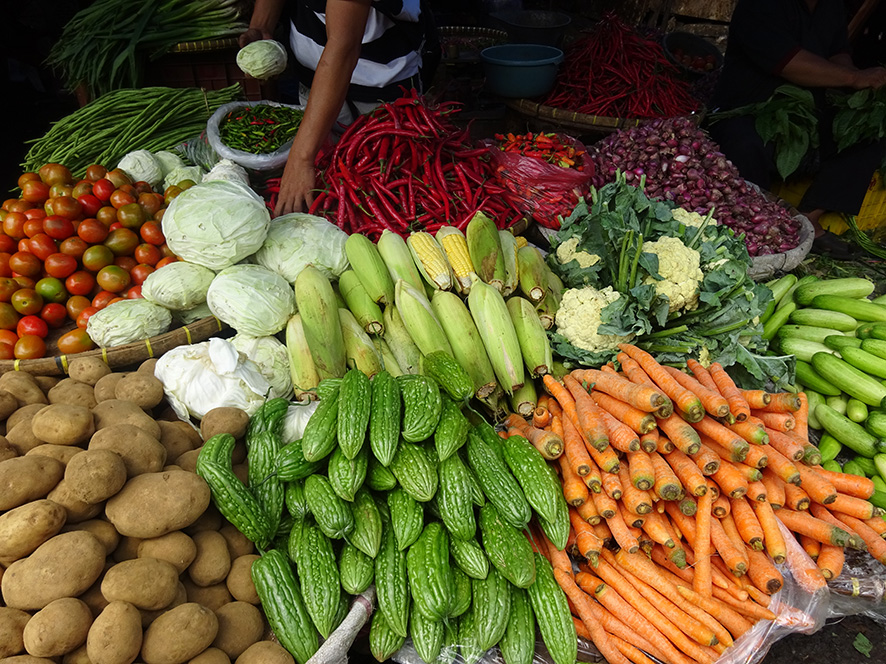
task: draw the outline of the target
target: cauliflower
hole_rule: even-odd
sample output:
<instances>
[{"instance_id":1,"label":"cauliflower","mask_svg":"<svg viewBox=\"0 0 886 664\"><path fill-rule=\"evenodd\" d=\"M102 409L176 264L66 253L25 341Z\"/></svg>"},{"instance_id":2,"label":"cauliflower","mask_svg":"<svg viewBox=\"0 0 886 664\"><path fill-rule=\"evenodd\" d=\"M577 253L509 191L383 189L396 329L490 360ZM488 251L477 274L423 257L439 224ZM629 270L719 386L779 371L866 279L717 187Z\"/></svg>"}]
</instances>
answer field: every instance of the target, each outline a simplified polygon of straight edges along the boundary
<instances>
[{"instance_id":1,"label":"cauliflower","mask_svg":"<svg viewBox=\"0 0 886 664\"><path fill-rule=\"evenodd\" d=\"M704 215L681 208L675 208L672 212L673 218L683 224L684 226L697 228L701 226L706 216ZM709 223L713 225L717 225L717 222L713 217Z\"/></svg>"},{"instance_id":2,"label":"cauliflower","mask_svg":"<svg viewBox=\"0 0 886 664\"><path fill-rule=\"evenodd\" d=\"M659 265L658 272L664 280L658 280L651 276L644 278L644 284L653 284L657 294L668 298L670 313L680 310L694 310L698 307L699 285L704 276L700 266L700 256L699 252L686 246L679 238L665 236L654 242L643 242L642 252L658 255Z\"/></svg>"},{"instance_id":3,"label":"cauliflower","mask_svg":"<svg viewBox=\"0 0 886 664\"><path fill-rule=\"evenodd\" d=\"M620 293L609 287L598 290L592 287L575 288L564 291L556 316L557 331L567 339L573 346L592 352L615 349L619 343L630 342L634 335L625 336L598 334L597 330L602 322L602 310L611 303L619 299Z\"/></svg>"},{"instance_id":4,"label":"cauliflower","mask_svg":"<svg viewBox=\"0 0 886 664\"><path fill-rule=\"evenodd\" d=\"M558 245L556 252L556 257L560 264L565 264L575 259L581 268L587 268L593 266L601 260L600 256L583 251L577 251L577 246L579 242L579 237L573 237Z\"/></svg>"}]
</instances>

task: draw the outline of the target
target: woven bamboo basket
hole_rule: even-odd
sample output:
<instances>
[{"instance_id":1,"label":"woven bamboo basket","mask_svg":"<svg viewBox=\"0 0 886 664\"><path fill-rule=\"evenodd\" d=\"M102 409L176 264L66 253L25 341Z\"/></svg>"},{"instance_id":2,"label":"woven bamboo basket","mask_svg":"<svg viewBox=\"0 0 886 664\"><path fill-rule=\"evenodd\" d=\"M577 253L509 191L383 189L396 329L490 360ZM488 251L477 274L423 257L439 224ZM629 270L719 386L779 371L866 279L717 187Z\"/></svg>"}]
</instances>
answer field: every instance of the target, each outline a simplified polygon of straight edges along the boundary
<instances>
[{"instance_id":1,"label":"woven bamboo basket","mask_svg":"<svg viewBox=\"0 0 886 664\"><path fill-rule=\"evenodd\" d=\"M94 349L71 355L57 355L34 359L0 360L0 374L10 371L23 371L34 375L55 376L68 374L68 367L71 360L82 357L100 357L111 368L125 367L158 357L175 347L201 342L227 329L225 325L213 315L192 323L150 338L115 347Z\"/></svg>"}]
</instances>

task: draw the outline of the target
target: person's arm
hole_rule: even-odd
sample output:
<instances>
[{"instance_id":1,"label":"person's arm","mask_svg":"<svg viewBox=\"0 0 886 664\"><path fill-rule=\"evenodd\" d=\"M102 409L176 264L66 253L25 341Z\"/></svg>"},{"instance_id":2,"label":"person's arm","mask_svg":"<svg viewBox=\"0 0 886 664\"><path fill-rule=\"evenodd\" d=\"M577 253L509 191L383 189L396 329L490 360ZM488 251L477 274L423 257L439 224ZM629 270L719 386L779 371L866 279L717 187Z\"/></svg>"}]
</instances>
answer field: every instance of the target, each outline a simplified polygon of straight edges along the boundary
<instances>
[{"instance_id":1,"label":"person's arm","mask_svg":"<svg viewBox=\"0 0 886 664\"><path fill-rule=\"evenodd\" d=\"M279 20L283 8L284 0L256 0L248 29L239 36L239 45L242 47L254 41L265 39L272 39L274 30Z\"/></svg>"},{"instance_id":2,"label":"person's arm","mask_svg":"<svg viewBox=\"0 0 886 664\"><path fill-rule=\"evenodd\" d=\"M848 55L843 58L839 55L828 59L824 58L804 49L800 49L781 70L780 75L789 82L799 86L810 87L850 87L856 89L879 87L886 84L886 68L881 67L859 70L852 65Z\"/></svg>"},{"instance_id":3,"label":"person's arm","mask_svg":"<svg viewBox=\"0 0 886 664\"><path fill-rule=\"evenodd\" d=\"M328 0L326 7L326 21L327 41L315 72L305 112L294 141L282 176L275 214L279 215L307 210L313 201L315 184L314 162L320 149L329 136L347 96L350 80L360 55L363 37L372 0Z\"/></svg>"}]
</instances>

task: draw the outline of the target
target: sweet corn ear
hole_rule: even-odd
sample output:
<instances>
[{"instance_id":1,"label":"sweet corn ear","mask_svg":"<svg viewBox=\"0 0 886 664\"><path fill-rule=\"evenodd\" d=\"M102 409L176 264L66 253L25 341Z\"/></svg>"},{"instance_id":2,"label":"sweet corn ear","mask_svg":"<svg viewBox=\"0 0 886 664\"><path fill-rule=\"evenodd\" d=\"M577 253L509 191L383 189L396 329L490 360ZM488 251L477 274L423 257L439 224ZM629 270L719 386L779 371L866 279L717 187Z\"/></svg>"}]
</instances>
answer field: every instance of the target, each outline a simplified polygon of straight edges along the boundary
<instances>
[{"instance_id":1,"label":"sweet corn ear","mask_svg":"<svg viewBox=\"0 0 886 664\"><path fill-rule=\"evenodd\" d=\"M456 289L463 295L469 292L471 284L471 276L474 272L465 235L455 226L443 226L437 231L436 238L444 252L452 270Z\"/></svg>"},{"instance_id":2,"label":"sweet corn ear","mask_svg":"<svg viewBox=\"0 0 886 664\"><path fill-rule=\"evenodd\" d=\"M419 231L411 233L407 239L407 243L416 266L427 283L436 289L449 290L452 286L452 273L446 257L438 242L431 234Z\"/></svg>"}]
</instances>

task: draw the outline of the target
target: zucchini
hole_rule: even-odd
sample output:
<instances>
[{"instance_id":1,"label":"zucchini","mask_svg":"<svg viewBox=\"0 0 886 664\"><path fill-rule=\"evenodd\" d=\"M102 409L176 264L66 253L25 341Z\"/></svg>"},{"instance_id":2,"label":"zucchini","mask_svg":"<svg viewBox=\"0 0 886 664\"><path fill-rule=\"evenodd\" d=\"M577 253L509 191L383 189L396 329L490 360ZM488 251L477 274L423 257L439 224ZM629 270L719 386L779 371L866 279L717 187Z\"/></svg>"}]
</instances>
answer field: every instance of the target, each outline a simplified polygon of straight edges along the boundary
<instances>
[{"instance_id":1,"label":"zucchini","mask_svg":"<svg viewBox=\"0 0 886 664\"><path fill-rule=\"evenodd\" d=\"M846 414L848 418L857 423L863 424L866 420L869 413L867 405L856 399L852 398L847 400L846 409Z\"/></svg>"},{"instance_id":2,"label":"zucchini","mask_svg":"<svg viewBox=\"0 0 886 664\"><path fill-rule=\"evenodd\" d=\"M777 335L780 339L791 338L801 339L823 343L828 336L843 336L843 332L834 328L816 326L805 324L785 324L778 330Z\"/></svg>"},{"instance_id":3,"label":"zucchini","mask_svg":"<svg viewBox=\"0 0 886 664\"><path fill-rule=\"evenodd\" d=\"M880 358L886 359L886 341L870 337L860 341L860 348L865 351Z\"/></svg>"},{"instance_id":4,"label":"zucchini","mask_svg":"<svg viewBox=\"0 0 886 664\"><path fill-rule=\"evenodd\" d=\"M836 352L829 348L822 343L794 337L788 337L786 338L781 338L779 342L780 348L783 353L793 355L799 360L807 362L811 362L812 356L818 353L825 353L832 354Z\"/></svg>"},{"instance_id":5,"label":"zucchini","mask_svg":"<svg viewBox=\"0 0 886 664\"><path fill-rule=\"evenodd\" d=\"M824 296L842 297L846 299L851 299L865 297L873 292L875 285L868 279L851 277L853 278L843 278L822 280L798 286L794 293L794 299L799 305L806 306L810 304L817 307L814 302L815 297Z\"/></svg>"},{"instance_id":6,"label":"zucchini","mask_svg":"<svg viewBox=\"0 0 886 664\"><path fill-rule=\"evenodd\" d=\"M830 328L844 332L855 330L858 324L857 320L851 316L841 312L822 309L806 308L802 308L794 311L789 318L790 322L799 325L812 326Z\"/></svg>"},{"instance_id":7,"label":"zucchini","mask_svg":"<svg viewBox=\"0 0 886 664\"><path fill-rule=\"evenodd\" d=\"M807 284L810 284L819 281L818 277L814 275L808 275L801 278L792 286L788 290L780 300L776 308L776 311L786 307L791 304L797 304L795 300L794 295L797 289Z\"/></svg>"},{"instance_id":8,"label":"zucchini","mask_svg":"<svg viewBox=\"0 0 886 664\"><path fill-rule=\"evenodd\" d=\"M859 369L830 353L816 353L812 358L812 365L819 374L827 376L833 386L871 406L879 407L886 397L886 386Z\"/></svg>"},{"instance_id":9,"label":"zucchini","mask_svg":"<svg viewBox=\"0 0 886 664\"><path fill-rule=\"evenodd\" d=\"M842 468L839 463L835 460L829 460L822 463L822 468L829 471L833 472L842 473Z\"/></svg>"},{"instance_id":10,"label":"zucchini","mask_svg":"<svg viewBox=\"0 0 886 664\"><path fill-rule=\"evenodd\" d=\"M808 388L805 390L808 403L808 425L815 429L821 429L821 426L818 420L814 415L814 410L815 406L825 401L825 397L818 392Z\"/></svg>"},{"instance_id":11,"label":"zucchini","mask_svg":"<svg viewBox=\"0 0 886 664\"><path fill-rule=\"evenodd\" d=\"M860 425L850 420L825 404L821 404L816 407L816 415L826 431L836 439L844 446L863 456L871 458L876 454L882 451L886 451L886 443L870 434Z\"/></svg>"},{"instance_id":12,"label":"zucchini","mask_svg":"<svg viewBox=\"0 0 886 664\"><path fill-rule=\"evenodd\" d=\"M886 438L886 413L879 410L874 410L870 412L868 417L864 424L867 431L876 437L881 438Z\"/></svg>"},{"instance_id":13,"label":"zucchini","mask_svg":"<svg viewBox=\"0 0 886 664\"><path fill-rule=\"evenodd\" d=\"M819 442L818 447L822 457L822 463L833 460L838 456L842 449L841 443L831 435L827 433L823 433Z\"/></svg>"},{"instance_id":14,"label":"zucchini","mask_svg":"<svg viewBox=\"0 0 886 664\"><path fill-rule=\"evenodd\" d=\"M796 362L796 375L798 381L822 395L827 396L836 396L840 395L842 391L834 386L817 372L811 364L798 360Z\"/></svg>"},{"instance_id":15,"label":"zucchini","mask_svg":"<svg viewBox=\"0 0 886 664\"><path fill-rule=\"evenodd\" d=\"M866 476L860 465L853 460L847 460L843 465L842 469L844 474L848 474L857 476L862 477L866 477Z\"/></svg>"},{"instance_id":16,"label":"zucchini","mask_svg":"<svg viewBox=\"0 0 886 664\"><path fill-rule=\"evenodd\" d=\"M841 334L836 335L832 335L824 338L823 343L828 347L839 352L846 347L853 347L857 348L862 346L863 341L859 338Z\"/></svg>"},{"instance_id":17,"label":"zucchini","mask_svg":"<svg viewBox=\"0 0 886 664\"><path fill-rule=\"evenodd\" d=\"M886 322L886 307L868 302L838 295L817 295L812 301L813 307L844 313L860 321Z\"/></svg>"},{"instance_id":18,"label":"zucchini","mask_svg":"<svg viewBox=\"0 0 886 664\"><path fill-rule=\"evenodd\" d=\"M868 352L862 348L845 348L841 351L841 355L846 362L866 373L882 378L886 378L886 359L877 356Z\"/></svg>"},{"instance_id":19,"label":"zucchini","mask_svg":"<svg viewBox=\"0 0 886 664\"><path fill-rule=\"evenodd\" d=\"M869 477L877 474L878 470L875 461L871 458L858 455L853 457L852 462L856 464L864 475L865 476ZM845 473L845 466L844 471Z\"/></svg>"},{"instance_id":20,"label":"zucchini","mask_svg":"<svg viewBox=\"0 0 886 664\"><path fill-rule=\"evenodd\" d=\"M827 397L825 401L827 405L842 415L847 415L847 407L848 399L842 395L838 396L833 396Z\"/></svg>"}]
</instances>

